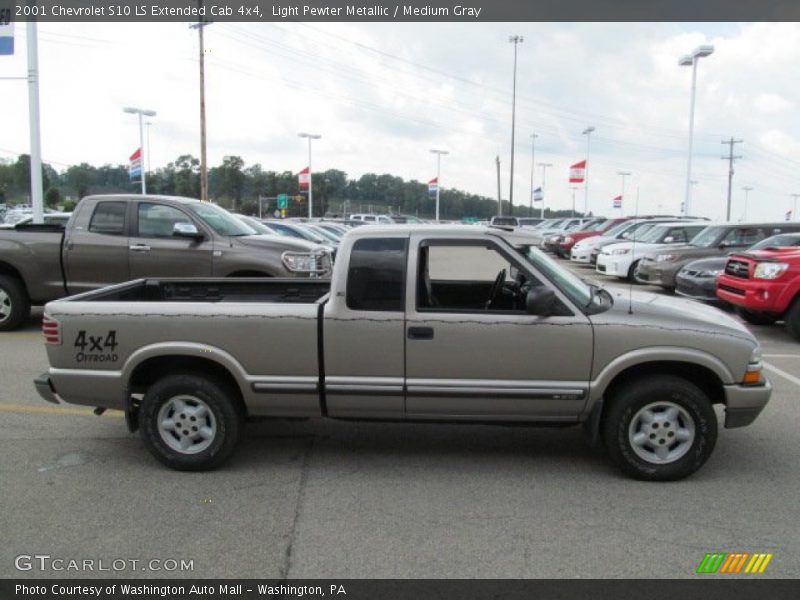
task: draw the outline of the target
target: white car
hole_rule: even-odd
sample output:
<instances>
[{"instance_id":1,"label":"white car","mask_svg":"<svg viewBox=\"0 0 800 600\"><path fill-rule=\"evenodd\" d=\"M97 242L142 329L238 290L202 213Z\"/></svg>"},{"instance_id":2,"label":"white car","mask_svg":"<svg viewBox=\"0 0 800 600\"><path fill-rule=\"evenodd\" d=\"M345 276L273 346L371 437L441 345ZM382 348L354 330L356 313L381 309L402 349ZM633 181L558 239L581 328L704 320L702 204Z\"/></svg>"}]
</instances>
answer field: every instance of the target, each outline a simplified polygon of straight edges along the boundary
<instances>
[{"instance_id":1,"label":"white car","mask_svg":"<svg viewBox=\"0 0 800 600\"><path fill-rule=\"evenodd\" d=\"M634 234L637 240L656 224L670 222L675 219L666 219L640 218L620 223L601 236L590 237L576 243L571 250L570 261L581 264L594 264L593 254L606 245L634 239Z\"/></svg>"},{"instance_id":2,"label":"white car","mask_svg":"<svg viewBox=\"0 0 800 600\"><path fill-rule=\"evenodd\" d=\"M634 272L639 261L645 255L657 250L659 246L681 243L686 244L696 235L708 226L707 222L684 222L659 223L651 228L637 240L614 243L603 247L597 259L596 271L602 274L614 276L634 282Z\"/></svg>"}]
</instances>

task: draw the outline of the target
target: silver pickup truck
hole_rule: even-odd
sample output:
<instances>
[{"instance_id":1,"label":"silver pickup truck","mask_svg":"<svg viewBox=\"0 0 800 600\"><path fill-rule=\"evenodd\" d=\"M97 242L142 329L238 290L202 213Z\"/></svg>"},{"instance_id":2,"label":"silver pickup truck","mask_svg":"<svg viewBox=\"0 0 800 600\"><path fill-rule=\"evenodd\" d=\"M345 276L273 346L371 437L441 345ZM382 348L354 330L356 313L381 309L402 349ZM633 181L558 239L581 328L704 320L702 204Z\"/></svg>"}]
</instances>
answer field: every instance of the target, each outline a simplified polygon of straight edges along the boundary
<instances>
[{"instance_id":1,"label":"silver pickup truck","mask_svg":"<svg viewBox=\"0 0 800 600\"><path fill-rule=\"evenodd\" d=\"M592 441L602 439L612 459L630 476L653 480L681 479L698 469L711 455L717 435L716 404L723 408L726 428L751 424L770 398L771 386L762 376L759 343L744 326L716 309L686 300L643 294L616 296L571 274L537 249L528 234L489 227L396 225L357 228L344 236L330 282L310 279L141 279L46 304L43 328L51 368L34 382L44 400L123 410L132 431L139 428L147 448L162 462L176 469L199 470L217 466L232 454L248 417L326 417L339 419L565 425L583 424Z\"/></svg>"}]
</instances>

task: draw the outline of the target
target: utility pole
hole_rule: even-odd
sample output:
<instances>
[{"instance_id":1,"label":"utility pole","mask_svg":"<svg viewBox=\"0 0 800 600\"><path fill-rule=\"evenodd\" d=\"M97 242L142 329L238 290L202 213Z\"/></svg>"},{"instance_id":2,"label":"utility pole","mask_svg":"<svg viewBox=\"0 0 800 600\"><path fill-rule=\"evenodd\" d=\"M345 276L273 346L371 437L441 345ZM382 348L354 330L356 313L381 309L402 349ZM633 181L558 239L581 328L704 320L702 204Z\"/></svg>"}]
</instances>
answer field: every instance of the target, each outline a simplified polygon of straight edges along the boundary
<instances>
[{"instance_id":1,"label":"utility pole","mask_svg":"<svg viewBox=\"0 0 800 600\"><path fill-rule=\"evenodd\" d=\"M792 197L794 201L793 205L792 218L794 220L798 220L797 217L797 201L799 197L800 199L800 194L791 194L791 198Z\"/></svg>"},{"instance_id":2,"label":"utility pole","mask_svg":"<svg viewBox=\"0 0 800 600\"><path fill-rule=\"evenodd\" d=\"M733 152L735 144L743 143L743 140L737 140L732 137L727 141L722 141L721 144L725 145L729 145L729 155L721 157L724 160L729 160L728 184L727 201L726 221L730 221L731 206L731 202L732 180L734 172L733 166L734 160L742 158L741 156L734 156Z\"/></svg>"},{"instance_id":3,"label":"utility pole","mask_svg":"<svg viewBox=\"0 0 800 600\"><path fill-rule=\"evenodd\" d=\"M570 190L572 191L572 208L571 217L574 218L575 216L575 193L577 189L580 189L576 186L570 186Z\"/></svg>"},{"instance_id":4,"label":"utility pole","mask_svg":"<svg viewBox=\"0 0 800 600\"><path fill-rule=\"evenodd\" d=\"M513 217L513 199L514 175L515 117L516 80L517 64L517 46L524 41L524 37L517 35L509 36L509 42L514 44L514 58L513 77L512 100L512 117L511 140L510 175L510 187L509 198L510 206L509 215Z\"/></svg>"},{"instance_id":5,"label":"utility pole","mask_svg":"<svg viewBox=\"0 0 800 600\"><path fill-rule=\"evenodd\" d=\"M499 153L496 157L497 179L497 188L498 208L497 215L502 217L502 208L501 191L500 168L500 164Z\"/></svg>"},{"instance_id":6,"label":"utility pole","mask_svg":"<svg viewBox=\"0 0 800 600\"><path fill-rule=\"evenodd\" d=\"M441 183L440 179L441 163L441 156L449 154L449 152L445 150L435 149L431 149L430 152L437 155L437 169L436 184L435 213L436 221L438 222L440 218L440 197Z\"/></svg>"},{"instance_id":7,"label":"utility pole","mask_svg":"<svg viewBox=\"0 0 800 600\"><path fill-rule=\"evenodd\" d=\"M543 219L545 201L546 199L546 170L548 167L552 167L552 163L538 163L542 168L542 202L540 215Z\"/></svg>"},{"instance_id":8,"label":"utility pole","mask_svg":"<svg viewBox=\"0 0 800 600\"><path fill-rule=\"evenodd\" d=\"M190 26L190 28L198 30L199 38L199 73L200 95L200 123L201 145L200 168L200 201L208 201L207 157L206 124L205 90L204 45L204 27L212 23L208 21L203 21L202 18L199 22ZM198 7L202 7L204 1L198 0Z\"/></svg>"},{"instance_id":9,"label":"utility pole","mask_svg":"<svg viewBox=\"0 0 800 600\"><path fill-rule=\"evenodd\" d=\"M746 221L747 219L747 212L748 206L749 192L753 190L754 189L750 186L745 186L742 188L744 192L745 190L745 199L743 219L742 220Z\"/></svg>"},{"instance_id":10,"label":"utility pole","mask_svg":"<svg viewBox=\"0 0 800 600\"><path fill-rule=\"evenodd\" d=\"M535 133L532 133L530 137L531 137L531 146L532 150L531 155L531 173L529 195L529 217L531 217L533 213L532 211L533 193L534 176L535 162L534 158L535 156L535 139L539 136Z\"/></svg>"},{"instance_id":11,"label":"utility pole","mask_svg":"<svg viewBox=\"0 0 800 600\"><path fill-rule=\"evenodd\" d=\"M587 136L587 143L586 160L584 178L585 176L585 181L584 190L585 194L584 205L584 216L588 213L589 191L589 178L590 144L591 135L595 130L595 126L588 126L581 134Z\"/></svg>"}]
</instances>

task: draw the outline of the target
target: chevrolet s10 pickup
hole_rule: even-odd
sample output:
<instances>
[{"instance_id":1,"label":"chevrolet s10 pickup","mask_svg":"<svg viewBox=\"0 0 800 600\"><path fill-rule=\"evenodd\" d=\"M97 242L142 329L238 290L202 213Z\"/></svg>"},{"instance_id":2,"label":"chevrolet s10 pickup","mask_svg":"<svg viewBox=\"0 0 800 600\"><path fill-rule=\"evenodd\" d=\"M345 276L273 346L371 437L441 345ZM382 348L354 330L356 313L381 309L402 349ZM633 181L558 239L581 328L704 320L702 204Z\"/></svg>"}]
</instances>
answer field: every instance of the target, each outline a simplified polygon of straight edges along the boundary
<instances>
[{"instance_id":1,"label":"chevrolet s10 pickup","mask_svg":"<svg viewBox=\"0 0 800 600\"><path fill-rule=\"evenodd\" d=\"M547 257L524 231L489 227L379 225L355 229L344 236L330 279L141 279L47 303L42 324L50 368L34 382L43 399L124 411L130 430L140 429L145 445L163 463L176 469L201 470L218 466L233 453L248 417L325 417L337 419L419 422L425 421L517 425L583 425L592 442L602 440L612 460L628 475L645 480L676 480L692 473L705 463L714 449L718 424L715 404L723 410L725 428L751 424L770 398L771 384L763 378L759 343L743 325L717 309L686 300L641 293L615 295L572 274Z\"/></svg>"}]
</instances>

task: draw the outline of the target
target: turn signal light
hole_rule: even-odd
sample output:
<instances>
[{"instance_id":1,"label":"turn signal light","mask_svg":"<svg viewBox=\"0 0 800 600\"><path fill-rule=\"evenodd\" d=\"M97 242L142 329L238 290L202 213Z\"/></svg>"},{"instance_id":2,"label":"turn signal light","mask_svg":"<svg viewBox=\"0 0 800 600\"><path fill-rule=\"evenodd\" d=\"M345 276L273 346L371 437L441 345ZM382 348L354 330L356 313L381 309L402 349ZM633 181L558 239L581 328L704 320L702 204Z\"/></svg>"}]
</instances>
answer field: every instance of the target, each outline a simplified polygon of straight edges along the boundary
<instances>
[{"instance_id":1,"label":"turn signal light","mask_svg":"<svg viewBox=\"0 0 800 600\"><path fill-rule=\"evenodd\" d=\"M756 385L762 383L761 370L753 371L748 370L745 374L742 383L750 385Z\"/></svg>"}]
</instances>

